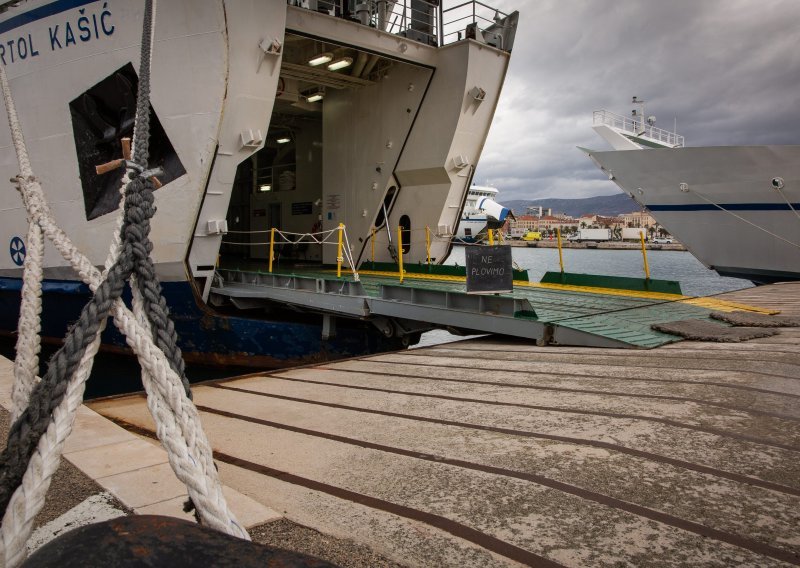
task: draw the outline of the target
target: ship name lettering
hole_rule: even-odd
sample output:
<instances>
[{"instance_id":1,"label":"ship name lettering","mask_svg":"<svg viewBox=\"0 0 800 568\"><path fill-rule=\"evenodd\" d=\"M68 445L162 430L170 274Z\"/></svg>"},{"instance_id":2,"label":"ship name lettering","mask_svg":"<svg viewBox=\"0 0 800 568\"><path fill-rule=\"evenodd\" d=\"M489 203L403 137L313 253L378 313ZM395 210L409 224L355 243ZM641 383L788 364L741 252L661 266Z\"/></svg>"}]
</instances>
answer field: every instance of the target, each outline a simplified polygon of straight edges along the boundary
<instances>
[{"instance_id":1,"label":"ship name lettering","mask_svg":"<svg viewBox=\"0 0 800 568\"><path fill-rule=\"evenodd\" d=\"M60 41L57 36L58 32L59 25L56 25L55 28L49 27L48 29L50 38L51 50L54 51L56 46L56 44L60 50L62 47Z\"/></svg>"},{"instance_id":2,"label":"ship name lettering","mask_svg":"<svg viewBox=\"0 0 800 568\"><path fill-rule=\"evenodd\" d=\"M79 39L82 44L106 36L112 36L116 28L111 19L113 14L108 7L108 2L104 2L99 13L87 13L85 8L78 9L78 17L76 21L68 21L53 25L48 27L51 51L55 51L72 46L77 45Z\"/></svg>"},{"instance_id":3,"label":"ship name lettering","mask_svg":"<svg viewBox=\"0 0 800 568\"><path fill-rule=\"evenodd\" d=\"M76 42L73 31L69 22L65 23L65 45L67 46L71 44L75 46Z\"/></svg>"},{"instance_id":4,"label":"ship name lettering","mask_svg":"<svg viewBox=\"0 0 800 568\"><path fill-rule=\"evenodd\" d=\"M110 36L114 34L116 28L112 18L112 14L107 1L102 4L102 9L87 13L87 8L81 8L72 17L78 16L76 20L71 19L47 26L51 53L77 44L78 40L84 43ZM0 44L0 62L4 66L33 57L39 56L40 52L34 45L33 33L24 33L11 39L1 39Z\"/></svg>"},{"instance_id":5,"label":"ship name lettering","mask_svg":"<svg viewBox=\"0 0 800 568\"><path fill-rule=\"evenodd\" d=\"M16 39L9 40L0 44L0 60L4 66L19 60L24 60L30 57L34 57L39 55L39 51L34 46L31 34L27 34L27 36L22 36Z\"/></svg>"},{"instance_id":6,"label":"ship name lettering","mask_svg":"<svg viewBox=\"0 0 800 568\"><path fill-rule=\"evenodd\" d=\"M107 3L104 3L102 12L100 17L102 29L104 34L109 35L113 34L115 27L112 23L109 28L106 28L106 19L111 17L111 13L107 7Z\"/></svg>"}]
</instances>

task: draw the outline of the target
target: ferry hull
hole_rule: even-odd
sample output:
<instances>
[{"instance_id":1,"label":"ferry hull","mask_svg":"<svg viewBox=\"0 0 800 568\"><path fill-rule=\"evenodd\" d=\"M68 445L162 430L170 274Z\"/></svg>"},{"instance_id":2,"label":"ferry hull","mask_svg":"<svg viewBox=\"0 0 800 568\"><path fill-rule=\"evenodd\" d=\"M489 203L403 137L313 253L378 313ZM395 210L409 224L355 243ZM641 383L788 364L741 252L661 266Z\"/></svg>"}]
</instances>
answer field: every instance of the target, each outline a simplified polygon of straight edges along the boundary
<instances>
[{"instance_id":1,"label":"ferry hull","mask_svg":"<svg viewBox=\"0 0 800 568\"><path fill-rule=\"evenodd\" d=\"M187 282L168 282L163 285L163 292L170 308L182 351L187 362L210 366L231 366L270 369L313 363L406 348L409 340L384 337L377 328L366 322L337 320L336 335L328 340L322 339L320 322L311 317L297 316L297 320L253 318L215 313L200 302ZM85 285L69 280L48 280L43 283L43 312L48 316L42 320L42 337L49 342L60 342L69 327L77 320L81 310L90 298L90 291ZM21 280L13 278L0 278L0 335L15 335L19 315ZM103 349L112 351L130 352L123 337L110 321L103 336ZM129 304L129 294L125 293L125 300Z\"/></svg>"},{"instance_id":2,"label":"ferry hull","mask_svg":"<svg viewBox=\"0 0 800 568\"><path fill-rule=\"evenodd\" d=\"M644 207L699 260L722 275L748 279L758 284L800 279L800 146L713 147L596 152L590 152L591 158L615 183Z\"/></svg>"}]
</instances>

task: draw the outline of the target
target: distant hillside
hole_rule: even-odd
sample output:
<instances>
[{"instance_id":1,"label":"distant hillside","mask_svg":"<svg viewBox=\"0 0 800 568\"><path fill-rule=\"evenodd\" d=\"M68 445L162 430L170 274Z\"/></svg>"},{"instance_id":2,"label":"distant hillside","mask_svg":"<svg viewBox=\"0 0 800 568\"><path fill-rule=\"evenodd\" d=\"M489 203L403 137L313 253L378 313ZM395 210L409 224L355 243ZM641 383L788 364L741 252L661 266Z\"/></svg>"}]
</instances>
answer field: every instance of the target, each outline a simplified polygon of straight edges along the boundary
<instances>
[{"instance_id":1,"label":"distant hillside","mask_svg":"<svg viewBox=\"0 0 800 568\"><path fill-rule=\"evenodd\" d=\"M604 216L616 216L623 213L629 213L640 209L636 202L623 193L611 195L577 199L553 199L549 198L534 200L502 200L502 192L498 197L498 201L503 205L513 210L516 216L525 214L527 206L541 206L547 208L551 208L553 213L563 213L569 216L576 217L587 214L596 214Z\"/></svg>"}]
</instances>

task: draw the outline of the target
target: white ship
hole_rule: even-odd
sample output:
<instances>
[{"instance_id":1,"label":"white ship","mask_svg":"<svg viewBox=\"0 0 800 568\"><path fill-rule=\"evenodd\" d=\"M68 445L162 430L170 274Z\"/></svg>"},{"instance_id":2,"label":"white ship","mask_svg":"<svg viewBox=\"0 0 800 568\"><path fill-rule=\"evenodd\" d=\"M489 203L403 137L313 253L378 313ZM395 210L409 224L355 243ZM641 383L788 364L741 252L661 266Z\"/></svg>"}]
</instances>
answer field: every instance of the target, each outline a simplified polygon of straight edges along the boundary
<instances>
[{"instance_id":1,"label":"white ship","mask_svg":"<svg viewBox=\"0 0 800 568\"><path fill-rule=\"evenodd\" d=\"M471 185L467 195L463 210L458 226L456 237L458 241L471 242L481 238L486 233L487 229L496 229L502 227L509 215L513 216L510 210L497 203L495 199L498 193L498 189L490 186Z\"/></svg>"},{"instance_id":2,"label":"white ship","mask_svg":"<svg viewBox=\"0 0 800 568\"><path fill-rule=\"evenodd\" d=\"M153 256L188 360L268 366L398 347L398 343L364 322L343 323L329 342L320 337L320 318L279 312L249 317L232 306L216 309L210 296L216 265L244 263L266 270L265 231L272 228L301 234L345 225L355 265L367 259L372 228L429 228L437 234L452 235L491 122L507 69L518 17L472 1L444 9L437 0L363 3L342 0L162 0L158 3L153 52L151 165L164 168L163 186L154 193L158 212L152 223ZM101 266L111 243L121 174L95 175L94 167L121 156L120 139L132 132L144 3L136 0L32 0L3 3L0 15L0 62L5 65L35 170L60 225L87 256ZM10 185L0 195L0 239L9 247L0 259L0 329L10 335L16 328L27 222L20 196ZM59 339L89 293L54 249L46 250L43 336ZM283 249L280 262L336 264L337 249L314 244ZM9 128L0 125L0 176L7 180L18 174ZM429 253L441 263L452 246L448 239L434 239ZM414 245L403 251L407 262L426 261L426 246ZM379 247L376 261L391 261L390 251ZM120 338L108 332L107 342L121 344Z\"/></svg>"},{"instance_id":3,"label":"white ship","mask_svg":"<svg viewBox=\"0 0 800 568\"><path fill-rule=\"evenodd\" d=\"M771 146L684 147L683 137L654 127L654 117L646 119L643 110L629 118L604 111L595 111L593 128L614 147L614 151L586 151L597 166L626 193L644 207L701 262L721 275L749 279L757 284L800 279L800 145Z\"/></svg>"}]
</instances>

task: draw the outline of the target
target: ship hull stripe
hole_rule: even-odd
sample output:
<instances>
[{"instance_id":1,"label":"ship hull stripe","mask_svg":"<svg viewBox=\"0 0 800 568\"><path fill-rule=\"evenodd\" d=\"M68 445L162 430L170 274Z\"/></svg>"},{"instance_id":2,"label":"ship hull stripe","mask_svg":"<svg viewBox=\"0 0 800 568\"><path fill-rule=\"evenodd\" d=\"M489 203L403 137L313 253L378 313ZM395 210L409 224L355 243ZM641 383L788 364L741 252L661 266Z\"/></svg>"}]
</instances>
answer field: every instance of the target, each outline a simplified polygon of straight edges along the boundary
<instances>
[{"instance_id":1,"label":"ship hull stripe","mask_svg":"<svg viewBox=\"0 0 800 568\"><path fill-rule=\"evenodd\" d=\"M100 1L98 0L58 0L51 3L28 11L8 19L0 23L0 34L4 33L17 28L47 17L61 13L71 9Z\"/></svg>"},{"instance_id":2,"label":"ship hull stripe","mask_svg":"<svg viewBox=\"0 0 800 568\"><path fill-rule=\"evenodd\" d=\"M729 204L719 204L719 206L712 204L648 204L644 206L651 211L710 211L723 209L730 211L783 211L800 210L800 203L731 203Z\"/></svg>"}]
</instances>

